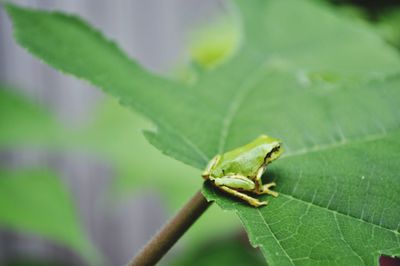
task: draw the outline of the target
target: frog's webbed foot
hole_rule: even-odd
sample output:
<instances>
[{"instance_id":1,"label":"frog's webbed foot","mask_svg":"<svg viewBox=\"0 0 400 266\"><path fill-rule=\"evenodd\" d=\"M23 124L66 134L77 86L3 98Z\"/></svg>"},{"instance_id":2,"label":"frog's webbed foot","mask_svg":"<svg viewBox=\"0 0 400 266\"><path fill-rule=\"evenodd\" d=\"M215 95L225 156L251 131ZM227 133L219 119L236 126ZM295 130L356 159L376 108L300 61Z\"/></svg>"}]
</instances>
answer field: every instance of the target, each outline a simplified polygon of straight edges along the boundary
<instances>
[{"instance_id":1,"label":"frog's webbed foot","mask_svg":"<svg viewBox=\"0 0 400 266\"><path fill-rule=\"evenodd\" d=\"M263 206L268 204L268 202L266 201L260 201L248 195L238 191L225 186L215 186L222 190L228 193L245 201L252 206L257 207Z\"/></svg>"},{"instance_id":2,"label":"frog's webbed foot","mask_svg":"<svg viewBox=\"0 0 400 266\"><path fill-rule=\"evenodd\" d=\"M275 182L271 182L271 183L266 184L262 186L262 188L258 191L255 193L259 195L264 194L268 194L273 196L276 197L280 194L279 193L275 191L270 190L269 188L277 185L276 184Z\"/></svg>"}]
</instances>

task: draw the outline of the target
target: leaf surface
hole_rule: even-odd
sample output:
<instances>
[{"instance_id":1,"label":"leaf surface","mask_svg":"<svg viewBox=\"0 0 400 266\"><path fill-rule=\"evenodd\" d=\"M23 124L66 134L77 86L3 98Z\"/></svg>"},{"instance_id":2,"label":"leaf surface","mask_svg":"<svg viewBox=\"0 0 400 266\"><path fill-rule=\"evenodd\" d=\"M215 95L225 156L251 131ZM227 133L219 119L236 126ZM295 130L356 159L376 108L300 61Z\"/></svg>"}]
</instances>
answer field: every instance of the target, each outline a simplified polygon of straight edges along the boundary
<instances>
[{"instance_id":1,"label":"leaf surface","mask_svg":"<svg viewBox=\"0 0 400 266\"><path fill-rule=\"evenodd\" d=\"M342 264L346 259L356 264L376 264L378 254L399 255L399 203L394 196L398 193L398 170L395 166L400 115L399 109L400 61L397 52L387 45L362 22L351 20L332 11L328 6L310 1L255 1L237 1L243 21L243 36L241 46L233 57L211 71L200 72L195 83L185 84L153 75L128 58L116 47L78 18L62 14L20 8L8 5L8 12L13 20L16 39L31 52L55 67L89 81L111 94L120 98L122 103L144 114L157 126L157 131L146 131L146 136L151 143L165 153L195 167L203 168L208 160L217 154L244 144L261 134L267 134L284 140L286 158L274 164L269 171L277 181L281 195L266 208L254 209L206 189L205 194L224 208L237 210L253 243L260 246L271 265L302 264L323 262L329 264Z\"/></svg>"}]
</instances>

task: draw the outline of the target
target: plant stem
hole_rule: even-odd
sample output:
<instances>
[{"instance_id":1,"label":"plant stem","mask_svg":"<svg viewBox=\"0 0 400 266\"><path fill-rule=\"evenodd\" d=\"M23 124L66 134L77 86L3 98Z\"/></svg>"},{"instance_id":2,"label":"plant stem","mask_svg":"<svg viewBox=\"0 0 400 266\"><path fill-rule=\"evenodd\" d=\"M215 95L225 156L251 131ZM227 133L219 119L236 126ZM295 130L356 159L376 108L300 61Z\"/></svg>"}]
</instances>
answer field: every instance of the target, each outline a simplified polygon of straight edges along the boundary
<instances>
[{"instance_id":1,"label":"plant stem","mask_svg":"<svg viewBox=\"0 0 400 266\"><path fill-rule=\"evenodd\" d=\"M168 223L157 233L135 257L129 262L128 266L146 266L155 265L188 229L207 209L211 204L213 202L208 202L199 190Z\"/></svg>"}]
</instances>

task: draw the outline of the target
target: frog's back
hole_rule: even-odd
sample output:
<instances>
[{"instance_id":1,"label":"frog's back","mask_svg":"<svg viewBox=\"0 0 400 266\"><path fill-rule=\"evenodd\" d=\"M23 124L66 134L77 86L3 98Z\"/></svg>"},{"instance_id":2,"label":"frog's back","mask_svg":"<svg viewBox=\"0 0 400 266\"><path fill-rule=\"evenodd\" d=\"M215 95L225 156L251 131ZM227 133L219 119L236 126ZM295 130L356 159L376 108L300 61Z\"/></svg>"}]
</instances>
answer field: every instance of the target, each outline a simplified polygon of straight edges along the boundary
<instances>
[{"instance_id":1,"label":"frog's back","mask_svg":"<svg viewBox=\"0 0 400 266\"><path fill-rule=\"evenodd\" d=\"M262 135L253 141L245 145L223 154L219 162L215 168L215 170L212 174L216 177L220 177L230 173L239 174L250 177L253 177L259 168L264 162L266 155L272 151L276 147L280 145L278 140L265 135Z\"/></svg>"}]
</instances>

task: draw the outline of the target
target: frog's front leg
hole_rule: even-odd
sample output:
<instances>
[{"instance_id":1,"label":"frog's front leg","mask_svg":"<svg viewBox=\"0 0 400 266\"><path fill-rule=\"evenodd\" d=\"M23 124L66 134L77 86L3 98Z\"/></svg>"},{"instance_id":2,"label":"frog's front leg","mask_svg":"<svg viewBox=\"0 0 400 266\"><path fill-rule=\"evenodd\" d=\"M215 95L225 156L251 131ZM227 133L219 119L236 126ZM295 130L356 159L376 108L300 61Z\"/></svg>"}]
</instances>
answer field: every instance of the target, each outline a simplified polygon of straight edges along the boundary
<instances>
[{"instance_id":1,"label":"frog's front leg","mask_svg":"<svg viewBox=\"0 0 400 266\"><path fill-rule=\"evenodd\" d=\"M211 170L219 161L221 157L220 155L216 155L208 164L206 168L202 174L202 176L204 179L208 179L210 175Z\"/></svg>"},{"instance_id":2,"label":"frog's front leg","mask_svg":"<svg viewBox=\"0 0 400 266\"><path fill-rule=\"evenodd\" d=\"M248 191L254 191L255 186L254 182L246 177L238 175L229 175L219 178L210 178L213 182L215 186L224 191L228 193L245 201L251 205L255 207L264 206L262 205L267 205L267 201L260 201L252 197L237 190L238 189Z\"/></svg>"},{"instance_id":3,"label":"frog's front leg","mask_svg":"<svg viewBox=\"0 0 400 266\"><path fill-rule=\"evenodd\" d=\"M266 165L262 165L257 172L256 179L255 177L256 186L255 193L259 195L264 194L268 194L273 196L276 197L279 195L278 192L273 191L268 188L272 187L277 185L275 184L277 183L273 182L263 185L262 182L262 175L265 171L266 167Z\"/></svg>"}]
</instances>

